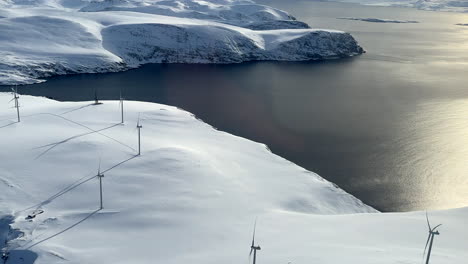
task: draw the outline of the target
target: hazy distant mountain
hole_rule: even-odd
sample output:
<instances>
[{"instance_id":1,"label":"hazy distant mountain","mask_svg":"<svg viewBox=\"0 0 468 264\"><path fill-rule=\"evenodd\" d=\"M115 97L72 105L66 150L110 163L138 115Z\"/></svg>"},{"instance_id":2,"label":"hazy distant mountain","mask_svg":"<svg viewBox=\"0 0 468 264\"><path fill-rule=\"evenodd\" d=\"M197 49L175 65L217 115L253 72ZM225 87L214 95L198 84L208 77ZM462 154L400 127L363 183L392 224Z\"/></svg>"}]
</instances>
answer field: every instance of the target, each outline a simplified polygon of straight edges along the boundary
<instances>
[{"instance_id":1,"label":"hazy distant mountain","mask_svg":"<svg viewBox=\"0 0 468 264\"><path fill-rule=\"evenodd\" d=\"M367 5L392 6L411 7L425 10L440 11L464 12L468 12L468 0L460 0L456 1L452 0L338 0L336 1L343 2L359 3Z\"/></svg>"}]
</instances>

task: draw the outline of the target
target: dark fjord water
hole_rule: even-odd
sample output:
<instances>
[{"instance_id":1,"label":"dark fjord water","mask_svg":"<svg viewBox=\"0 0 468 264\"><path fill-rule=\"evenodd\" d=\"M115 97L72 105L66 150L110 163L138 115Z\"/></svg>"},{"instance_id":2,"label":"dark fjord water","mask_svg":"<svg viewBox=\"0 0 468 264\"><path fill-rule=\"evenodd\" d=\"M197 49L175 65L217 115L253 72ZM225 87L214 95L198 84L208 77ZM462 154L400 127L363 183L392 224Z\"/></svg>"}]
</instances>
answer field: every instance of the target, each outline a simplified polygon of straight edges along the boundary
<instances>
[{"instance_id":1,"label":"dark fjord water","mask_svg":"<svg viewBox=\"0 0 468 264\"><path fill-rule=\"evenodd\" d=\"M99 87L100 98L117 99L120 87L124 89L126 99L148 101L173 105L186 109L217 128L237 135L268 144L272 151L326 178L376 208L385 211L400 211L468 206L468 28L453 25L468 22L468 15L419 11L407 9L370 7L333 3L264 0L260 1L289 11L315 28L333 28L351 32L368 52L364 56L336 61L293 63L260 62L235 65L148 65L136 70L121 73L81 75L50 78L46 83L21 87L20 93L47 96L66 101L92 100L95 87ZM421 21L417 24L389 24L342 20L337 17L370 17Z\"/></svg>"}]
</instances>

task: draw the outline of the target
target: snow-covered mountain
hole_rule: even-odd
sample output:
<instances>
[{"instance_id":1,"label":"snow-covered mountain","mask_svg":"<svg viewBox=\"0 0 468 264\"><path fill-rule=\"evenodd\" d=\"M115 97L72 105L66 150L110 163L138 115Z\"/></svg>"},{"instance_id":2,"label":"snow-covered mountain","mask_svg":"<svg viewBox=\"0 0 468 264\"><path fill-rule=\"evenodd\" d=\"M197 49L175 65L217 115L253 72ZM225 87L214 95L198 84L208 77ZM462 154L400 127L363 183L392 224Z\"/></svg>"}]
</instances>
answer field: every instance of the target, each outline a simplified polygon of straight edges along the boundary
<instances>
[{"instance_id":1,"label":"snow-covered mountain","mask_svg":"<svg viewBox=\"0 0 468 264\"><path fill-rule=\"evenodd\" d=\"M212 0L208 1L192 0L108 0L100 1L72 0L4 0L0 13L0 84L29 83L39 82L41 78L58 74L104 72L120 71L147 63L234 63L256 60L271 60L294 61L347 57L360 54L364 51L350 34L332 30L312 29L306 24L297 20L286 12L266 6L243 0Z\"/></svg>"},{"instance_id":2,"label":"snow-covered mountain","mask_svg":"<svg viewBox=\"0 0 468 264\"><path fill-rule=\"evenodd\" d=\"M16 114L10 94L0 93L0 137L2 141L0 155L0 249L10 254L6 264L29 264L90 263L109 264L132 263L206 264L223 263L247 263L254 220L258 217L256 241L262 248L258 256L258 263L360 263L365 264L416 263L420 261L427 234L424 213L381 214L319 176L271 153L266 146L216 130L186 112L171 106L138 102L124 102L126 124L120 124L119 102L107 101L100 105L93 105L89 102L58 102L43 98L20 96L21 123L15 122ZM433 223L444 223L435 242L432 260L440 264L462 263L468 256L466 245L468 231L465 227L468 209L430 213ZM140 119L143 155L136 157L137 141L136 122ZM103 210L99 210L99 195L98 166L103 174Z\"/></svg>"},{"instance_id":3,"label":"snow-covered mountain","mask_svg":"<svg viewBox=\"0 0 468 264\"><path fill-rule=\"evenodd\" d=\"M417 9L436 11L462 12L468 12L468 0L338 0L338 2L343 2L358 3L366 5L389 6L406 7L419 8Z\"/></svg>"}]
</instances>

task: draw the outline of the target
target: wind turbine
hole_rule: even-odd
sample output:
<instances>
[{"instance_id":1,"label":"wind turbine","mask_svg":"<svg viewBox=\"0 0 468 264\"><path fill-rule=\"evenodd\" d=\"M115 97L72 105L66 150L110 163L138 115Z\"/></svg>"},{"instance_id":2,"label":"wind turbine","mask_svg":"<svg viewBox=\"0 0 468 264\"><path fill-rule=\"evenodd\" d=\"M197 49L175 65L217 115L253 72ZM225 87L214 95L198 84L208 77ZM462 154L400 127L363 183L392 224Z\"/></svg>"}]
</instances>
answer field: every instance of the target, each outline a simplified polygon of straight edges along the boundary
<instances>
[{"instance_id":1,"label":"wind turbine","mask_svg":"<svg viewBox=\"0 0 468 264\"><path fill-rule=\"evenodd\" d=\"M253 264L256 264L256 258L257 250L261 250L261 248L258 244L258 246L255 246L255 241L256 223L258 221L255 221L253 233L252 243L250 248L251 248L249 255L249 260L253 252ZM250 261L249 262L250 264Z\"/></svg>"},{"instance_id":2,"label":"wind turbine","mask_svg":"<svg viewBox=\"0 0 468 264\"><path fill-rule=\"evenodd\" d=\"M95 87L94 90L94 105L99 105L103 103L99 102L97 91L97 87Z\"/></svg>"},{"instance_id":3,"label":"wind turbine","mask_svg":"<svg viewBox=\"0 0 468 264\"><path fill-rule=\"evenodd\" d=\"M122 89L120 89L120 101L121 117L121 122L123 125L124 121L124 98L122 96Z\"/></svg>"},{"instance_id":4,"label":"wind turbine","mask_svg":"<svg viewBox=\"0 0 468 264\"><path fill-rule=\"evenodd\" d=\"M19 123L20 121L19 104L18 100L19 98L17 91L17 88L15 84L15 88L12 88L12 90L14 97L10 102L14 100L15 102L15 107L17 110L17 119Z\"/></svg>"},{"instance_id":5,"label":"wind turbine","mask_svg":"<svg viewBox=\"0 0 468 264\"><path fill-rule=\"evenodd\" d=\"M103 208L103 203L102 186L102 179L104 176L103 172L102 174L100 170L101 164L101 160L99 160L99 164L97 176L99 180L100 192L100 210L104 209Z\"/></svg>"},{"instance_id":6,"label":"wind turbine","mask_svg":"<svg viewBox=\"0 0 468 264\"><path fill-rule=\"evenodd\" d=\"M433 228L431 228L427 212L426 213L426 219L427 221L429 234L428 237L424 251L423 256L425 255L428 244L429 244L428 254L427 255L426 264L429 264L430 257L433 243L435 234L436 235L437 235L441 234L436 229L443 224L440 224L436 226Z\"/></svg>"},{"instance_id":7,"label":"wind turbine","mask_svg":"<svg viewBox=\"0 0 468 264\"><path fill-rule=\"evenodd\" d=\"M140 125L140 116L138 116L137 126L136 126L138 130L138 156L141 155L141 131L142 125Z\"/></svg>"},{"instance_id":8,"label":"wind turbine","mask_svg":"<svg viewBox=\"0 0 468 264\"><path fill-rule=\"evenodd\" d=\"M9 257L9 253L6 249L5 251L2 251L2 255L1 259L2 259L4 264L6 263Z\"/></svg>"}]
</instances>

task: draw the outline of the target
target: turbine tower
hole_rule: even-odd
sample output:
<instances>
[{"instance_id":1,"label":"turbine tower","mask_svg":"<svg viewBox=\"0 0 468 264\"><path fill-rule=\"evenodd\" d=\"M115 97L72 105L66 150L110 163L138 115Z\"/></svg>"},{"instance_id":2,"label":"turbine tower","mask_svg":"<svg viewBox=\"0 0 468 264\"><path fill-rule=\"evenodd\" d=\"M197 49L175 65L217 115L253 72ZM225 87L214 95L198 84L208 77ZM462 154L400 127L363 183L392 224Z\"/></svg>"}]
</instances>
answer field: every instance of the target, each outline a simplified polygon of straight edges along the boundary
<instances>
[{"instance_id":1,"label":"turbine tower","mask_svg":"<svg viewBox=\"0 0 468 264\"><path fill-rule=\"evenodd\" d=\"M105 176L103 175L105 174L101 173L100 168L101 164L101 160L100 159L99 164L97 176L99 180L100 194L100 210L104 209L103 208L103 203L102 186L102 178Z\"/></svg>"},{"instance_id":2,"label":"turbine tower","mask_svg":"<svg viewBox=\"0 0 468 264\"><path fill-rule=\"evenodd\" d=\"M433 228L431 228L427 212L426 213L426 219L427 221L429 234L428 237L425 247L423 255L423 258L425 254L428 245L429 243L429 247L426 260L426 264L429 264L430 257L432 249L433 242L435 237L433 236L441 234L436 230L439 226L443 225L441 224L438 225Z\"/></svg>"},{"instance_id":3,"label":"turbine tower","mask_svg":"<svg viewBox=\"0 0 468 264\"><path fill-rule=\"evenodd\" d=\"M256 264L256 258L257 250L261 250L261 248L258 244L258 246L255 246L255 239L256 225L256 221L255 221L253 233L252 243L250 248L251 248L249 255L249 260L253 252L253 264ZM250 261L249 262L250 264Z\"/></svg>"}]
</instances>

